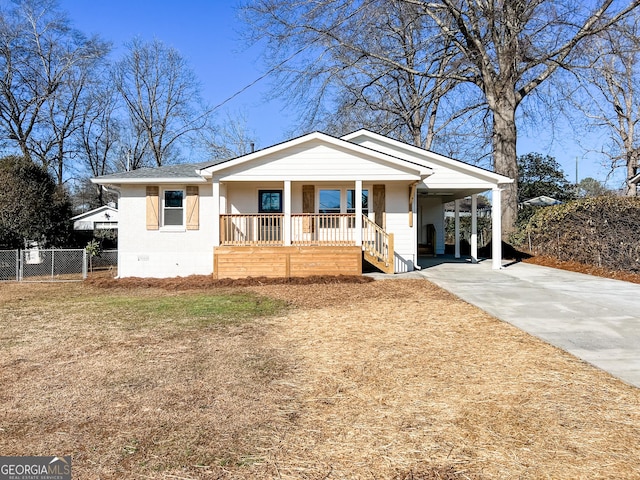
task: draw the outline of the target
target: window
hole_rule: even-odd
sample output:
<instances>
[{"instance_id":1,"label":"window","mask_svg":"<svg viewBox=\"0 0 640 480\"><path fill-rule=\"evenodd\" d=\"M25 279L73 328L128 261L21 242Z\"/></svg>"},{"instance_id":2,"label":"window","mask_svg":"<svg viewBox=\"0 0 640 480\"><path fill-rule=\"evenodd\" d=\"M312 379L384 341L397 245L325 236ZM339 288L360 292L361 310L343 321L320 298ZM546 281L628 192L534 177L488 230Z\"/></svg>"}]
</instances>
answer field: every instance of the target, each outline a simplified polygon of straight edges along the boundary
<instances>
[{"instance_id":1,"label":"window","mask_svg":"<svg viewBox=\"0 0 640 480\"><path fill-rule=\"evenodd\" d=\"M321 189L319 192L319 207L318 212L325 214L337 214L341 213L341 191L338 189Z\"/></svg>"},{"instance_id":2,"label":"window","mask_svg":"<svg viewBox=\"0 0 640 480\"><path fill-rule=\"evenodd\" d=\"M355 213L356 209L356 205L355 196L356 191L350 188L347 192L347 213ZM368 214L369 205L368 207L369 199L368 190L362 189L362 212L366 217Z\"/></svg>"},{"instance_id":3,"label":"window","mask_svg":"<svg viewBox=\"0 0 640 480\"><path fill-rule=\"evenodd\" d=\"M164 190L163 207L163 226L184 226L184 190Z\"/></svg>"},{"instance_id":4,"label":"window","mask_svg":"<svg viewBox=\"0 0 640 480\"><path fill-rule=\"evenodd\" d=\"M282 213L283 209L282 204L282 190L259 190L259 213Z\"/></svg>"}]
</instances>

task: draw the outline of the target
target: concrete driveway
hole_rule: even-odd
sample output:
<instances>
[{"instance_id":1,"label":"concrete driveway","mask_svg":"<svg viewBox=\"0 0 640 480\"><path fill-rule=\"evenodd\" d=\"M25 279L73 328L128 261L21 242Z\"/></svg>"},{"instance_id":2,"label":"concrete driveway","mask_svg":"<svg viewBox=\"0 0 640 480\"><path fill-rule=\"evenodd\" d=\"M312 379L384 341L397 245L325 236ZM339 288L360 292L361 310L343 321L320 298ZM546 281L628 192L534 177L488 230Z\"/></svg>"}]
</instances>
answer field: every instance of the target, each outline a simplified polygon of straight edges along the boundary
<instances>
[{"instance_id":1,"label":"concrete driveway","mask_svg":"<svg viewBox=\"0 0 640 480\"><path fill-rule=\"evenodd\" d=\"M640 387L640 285L524 263L514 263L500 270L492 270L490 260L473 265L466 262L448 263L440 259L425 259L420 273L427 279L496 317L571 353L576 356L606 371L630 384Z\"/></svg>"}]
</instances>

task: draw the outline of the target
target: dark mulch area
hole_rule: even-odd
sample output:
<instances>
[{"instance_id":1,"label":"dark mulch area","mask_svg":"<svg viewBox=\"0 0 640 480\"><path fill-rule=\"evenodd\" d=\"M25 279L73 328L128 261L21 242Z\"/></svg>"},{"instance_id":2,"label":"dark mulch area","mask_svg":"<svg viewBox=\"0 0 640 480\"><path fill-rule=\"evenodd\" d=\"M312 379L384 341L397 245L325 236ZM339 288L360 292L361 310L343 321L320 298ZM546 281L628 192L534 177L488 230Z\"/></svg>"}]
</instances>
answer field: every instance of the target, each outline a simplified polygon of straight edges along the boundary
<instances>
[{"instance_id":1,"label":"dark mulch area","mask_svg":"<svg viewBox=\"0 0 640 480\"><path fill-rule=\"evenodd\" d=\"M586 265L578 262L562 261L551 257L537 256L522 260L526 263L528 263L582 273L607 278L615 279L640 284L640 274L622 271L613 271L601 267L590 265Z\"/></svg>"},{"instance_id":2,"label":"dark mulch area","mask_svg":"<svg viewBox=\"0 0 640 480\"><path fill-rule=\"evenodd\" d=\"M103 276L90 276L85 283L90 286L102 288L136 288L140 287L159 288L169 290L187 290L217 288L238 287L270 285L300 285L323 284L339 284L343 283L354 284L360 284L374 281L372 277L360 276L317 276L282 278L252 277L237 279L216 279L208 275L192 275L194 276L171 278L144 278L130 277L119 279Z\"/></svg>"}]
</instances>

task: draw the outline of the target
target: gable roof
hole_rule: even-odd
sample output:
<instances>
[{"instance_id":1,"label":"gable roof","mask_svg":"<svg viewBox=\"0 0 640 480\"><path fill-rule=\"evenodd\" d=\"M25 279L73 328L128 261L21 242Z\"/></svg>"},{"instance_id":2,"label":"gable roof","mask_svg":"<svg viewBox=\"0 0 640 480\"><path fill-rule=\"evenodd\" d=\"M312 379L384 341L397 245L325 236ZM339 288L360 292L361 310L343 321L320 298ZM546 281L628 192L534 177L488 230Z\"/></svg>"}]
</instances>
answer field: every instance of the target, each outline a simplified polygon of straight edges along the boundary
<instances>
[{"instance_id":1,"label":"gable roof","mask_svg":"<svg viewBox=\"0 0 640 480\"><path fill-rule=\"evenodd\" d=\"M366 129L359 129L340 138L354 143L358 140L369 140L374 143L384 145L397 151L405 151L413 157L417 157L422 159L426 162L432 162L441 166L454 169L475 177L479 177L497 184L508 184L515 181L508 177L477 166L418 147L373 132Z\"/></svg>"},{"instance_id":2,"label":"gable roof","mask_svg":"<svg viewBox=\"0 0 640 480\"><path fill-rule=\"evenodd\" d=\"M424 164L395 156L388 153L378 151L319 131L315 131L275 145L251 153L243 156L219 162L201 169L198 173L207 178L211 178L214 173L260 159L270 155L278 153L290 148L299 147L310 144L314 142L320 142L326 145L343 149L353 153L366 156L375 160L383 162L398 167L410 169L414 171L421 177L426 177L432 174L433 170Z\"/></svg>"},{"instance_id":3,"label":"gable roof","mask_svg":"<svg viewBox=\"0 0 640 480\"><path fill-rule=\"evenodd\" d=\"M94 216L98 216L103 212L107 213L111 212L113 214L117 214L118 212L117 208L112 207L108 205L103 205L103 206L84 212L75 216L70 219L73 220L81 220L88 217Z\"/></svg>"},{"instance_id":4,"label":"gable roof","mask_svg":"<svg viewBox=\"0 0 640 480\"><path fill-rule=\"evenodd\" d=\"M312 147L319 143L327 147L346 151L362 158L366 158L406 172L418 179L434 178L435 168L442 167L440 171L456 171L478 181L486 182L495 185L513 183L514 180L491 171L375 133L365 129L361 129L340 138L317 131L235 158L210 160L203 162L170 165L154 168L147 168L101 176L90 180L94 183L115 185L124 184L140 184L205 183L215 174L234 167L242 169L260 160L265 160L271 155L281 153L289 149Z\"/></svg>"}]
</instances>

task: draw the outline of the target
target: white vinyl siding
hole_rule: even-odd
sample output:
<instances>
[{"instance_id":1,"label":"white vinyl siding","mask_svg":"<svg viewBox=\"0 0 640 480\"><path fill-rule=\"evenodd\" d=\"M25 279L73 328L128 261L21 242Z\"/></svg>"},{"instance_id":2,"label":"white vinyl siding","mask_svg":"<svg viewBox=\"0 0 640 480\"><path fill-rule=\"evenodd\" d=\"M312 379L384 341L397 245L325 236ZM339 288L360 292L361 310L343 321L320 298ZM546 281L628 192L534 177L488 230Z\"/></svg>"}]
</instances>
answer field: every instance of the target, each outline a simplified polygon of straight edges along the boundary
<instances>
[{"instance_id":1,"label":"white vinyl siding","mask_svg":"<svg viewBox=\"0 0 640 480\"><path fill-rule=\"evenodd\" d=\"M295 147L278 152L250 164L242 164L230 167L220 172L221 181L237 180L258 181L290 180L295 181L344 181L359 178L365 181L394 180L419 180L417 168L407 167L402 167L379 160L355 154L333 146L317 144L313 146Z\"/></svg>"}]
</instances>

